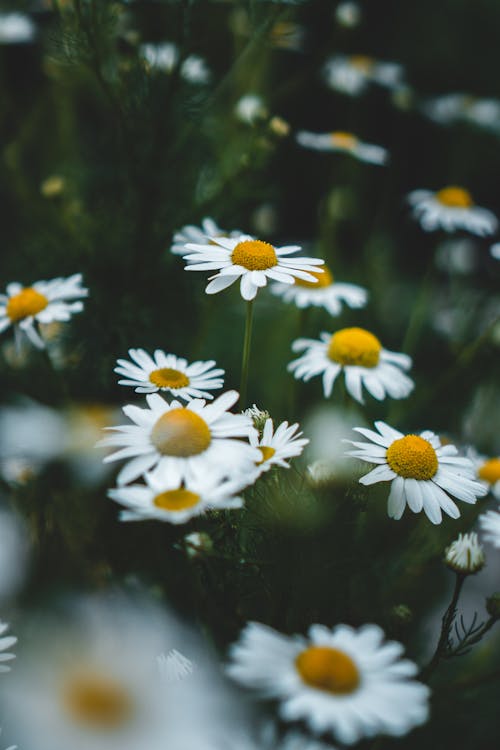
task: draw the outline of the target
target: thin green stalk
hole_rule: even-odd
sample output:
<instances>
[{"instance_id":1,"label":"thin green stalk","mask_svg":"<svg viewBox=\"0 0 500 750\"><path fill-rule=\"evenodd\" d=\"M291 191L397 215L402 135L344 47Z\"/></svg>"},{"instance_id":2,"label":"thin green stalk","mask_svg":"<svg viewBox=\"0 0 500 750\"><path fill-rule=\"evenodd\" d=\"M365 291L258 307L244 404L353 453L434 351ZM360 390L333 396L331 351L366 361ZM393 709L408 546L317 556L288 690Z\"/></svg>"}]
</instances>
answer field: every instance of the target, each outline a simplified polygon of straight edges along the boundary
<instances>
[{"instance_id":1,"label":"thin green stalk","mask_svg":"<svg viewBox=\"0 0 500 750\"><path fill-rule=\"evenodd\" d=\"M455 585L451 601L442 619L442 624L440 637L434 654L427 666L423 668L420 674L420 679L424 680L428 680L433 671L435 670L441 660L445 657L448 647L450 632L455 618L457 605L466 576L457 572L456 576Z\"/></svg>"},{"instance_id":2,"label":"thin green stalk","mask_svg":"<svg viewBox=\"0 0 500 750\"><path fill-rule=\"evenodd\" d=\"M240 390L240 404L241 408L244 408L246 404L248 377L250 357L252 331L253 317L253 299L247 302L245 329L243 348Z\"/></svg>"}]
</instances>

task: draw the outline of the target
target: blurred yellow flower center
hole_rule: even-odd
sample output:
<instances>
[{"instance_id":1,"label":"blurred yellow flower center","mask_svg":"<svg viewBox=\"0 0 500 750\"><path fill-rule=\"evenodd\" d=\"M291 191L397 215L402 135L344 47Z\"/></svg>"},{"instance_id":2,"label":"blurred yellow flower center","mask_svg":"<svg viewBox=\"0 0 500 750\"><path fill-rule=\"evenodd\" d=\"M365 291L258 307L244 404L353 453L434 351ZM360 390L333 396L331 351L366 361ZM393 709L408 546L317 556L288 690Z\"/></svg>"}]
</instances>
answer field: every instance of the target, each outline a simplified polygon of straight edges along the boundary
<instances>
[{"instance_id":1,"label":"blurred yellow flower center","mask_svg":"<svg viewBox=\"0 0 500 750\"><path fill-rule=\"evenodd\" d=\"M205 451L211 443L211 432L206 422L196 413L186 408L173 408L161 416L154 425L151 434L151 441L154 446L161 454L179 457L187 457L199 454Z\"/></svg>"},{"instance_id":2,"label":"blurred yellow flower center","mask_svg":"<svg viewBox=\"0 0 500 750\"><path fill-rule=\"evenodd\" d=\"M184 373L172 368L163 368L152 371L149 376L149 379L151 383L159 388L171 388L175 389L184 387L189 385L190 380Z\"/></svg>"},{"instance_id":3,"label":"blurred yellow flower center","mask_svg":"<svg viewBox=\"0 0 500 750\"><path fill-rule=\"evenodd\" d=\"M393 442L391 446L388 448L386 456L389 467L397 474L405 478L413 478L419 480L429 480L435 475L438 469L438 458L435 450L428 441L419 436L413 435L408 435Z\"/></svg>"},{"instance_id":4,"label":"blurred yellow flower center","mask_svg":"<svg viewBox=\"0 0 500 750\"><path fill-rule=\"evenodd\" d=\"M309 686L335 694L341 695L354 692L359 685L360 679L358 668L352 659L346 654L338 649L322 646L311 646L299 654L295 663L302 680Z\"/></svg>"},{"instance_id":5,"label":"blurred yellow flower center","mask_svg":"<svg viewBox=\"0 0 500 750\"><path fill-rule=\"evenodd\" d=\"M274 248L271 244L258 240L246 240L237 244L232 252L231 259L233 264L242 266L249 270L265 270L277 265L277 256Z\"/></svg>"},{"instance_id":6,"label":"blurred yellow flower center","mask_svg":"<svg viewBox=\"0 0 500 750\"><path fill-rule=\"evenodd\" d=\"M49 300L42 294L32 288L28 287L23 289L17 294L9 298L6 308L7 316L14 322L35 315L43 310L47 307Z\"/></svg>"},{"instance_id":7,"label":"blurred yellow flower center","mask_svg":"<svg viewBox=\"0 0 500 750\"><path fill-rule=\"evenodd\" d=\"M478 473L479 478L491 484L495 484L496 482L500 481L500 458L490 458L479 468Z\"/></svg>"},{"instance_id":8,"label":"blurred yellow flower center","mask_svg":"<svg viewBox=\"0 0 500 750\"><path fill-rule=\"evenodd\" d=\"M122 685L103 675L84 674L75 677L65 688L63 698L66 707L75 721L97 729L110 730L120 728L131 718L133 711L132 698Z\"/></svg>"},{"instance_id":9,"label":"blurred yellow flower center","mask_svg":"<svg viewBox=\"0 0 500 750\"><path fill-rule=\"evenodd\" d=\"M359 142L358 138L352 134L347 132L336 131L330 134L331 141L334 146L343 149L350 150L356 148Z\"/></svg>"},{"instance_id":10,"label":"blurred yellow flower center","mask_svg":"<svg viewBox=\"0 0 500 750\"><path fill-rule=\"evenodd\" d=\"M463 188L455 186L451 186L439 190L436 194L436 199L443 205L449 207L464 208L468 208L473 205L473 201L469 192Z\"/></svg>"},{"instance_id":11,"label":"blurred yellow flower center","mask_svg":"<svg viewBox=\"0 0 500 750\"><path fill-rule=\"evenodd\" d=\"M327 351L328 357L333 361L344 365L355 365L370 368L377 366L382 348L379 339L368 331L361 328L354 327L342 329L333 334L330 340Z\"/></svg>"},{"instance_id":12,"label":"blurred yellow flower center","mask_svg":"<svg viewBox=\"0 0 500 750\"><path fill-rule=\"evenodd\" d=\"M181 511L193 507L199 503L200 499L200 495L180 487L179 489L166 491L156 496L153 501L155 506L163 510L172 511Z\"/></svg>"},{"instance_id":13,"label":"blurred yellow flower center","mask_svg":"<svg viewBox=\"0 0 500 750\"><path fill-rule=\"evenodd\" d=\"M259 466L265 462L269 460L274 456L276 452L274 448L270 446L258 446L260 451L262 455L262 460L257 463Z\"/></svg>"},{"instance_id":14,"label":"blurred yellow flower center","mask_svg":"<svg viewBox=\"0 0 500 750\"><path fill-rule=\"evenodd\" d=\"M330 286L333 282L333 276L330 271L326 266L322 266L323 271L307 271L310 275L314 276L317 281L307 281L302 279L296 278L295 281L295 285L302 287L309 288L322 288Z\"/></svg>"},{"instance_id":15,"label":"blurred yellow flower center","mask_svg":"<svg viewBox=\"0 0 500 750\"><path fill-rule=\"evenodd\" d=\"M357 70L364 73L368 73L373 68L374 62L373 58L368 56L360 55L354 55L349 58L351 65Z\"/></svg>"}]
</instances>

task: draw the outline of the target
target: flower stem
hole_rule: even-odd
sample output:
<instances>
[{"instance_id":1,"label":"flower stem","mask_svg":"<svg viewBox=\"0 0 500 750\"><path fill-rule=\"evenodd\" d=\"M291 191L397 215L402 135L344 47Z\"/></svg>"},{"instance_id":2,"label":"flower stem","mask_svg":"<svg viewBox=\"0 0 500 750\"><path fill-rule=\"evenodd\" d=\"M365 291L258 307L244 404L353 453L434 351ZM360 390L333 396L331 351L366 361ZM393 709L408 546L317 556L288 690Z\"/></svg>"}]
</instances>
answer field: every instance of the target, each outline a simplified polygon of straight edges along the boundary
<instances>
[{"instance_id":1,"label":"flower stem","mask_svg":"<svg viewBox=\"0 0 500 750\"><path fill-rule=\"evenodd\" d=\"M458 572L456 575L455 585L451 601L442 619L441 634L434 654L427 666L423 668L420 674L420 679L428 679L432 673L436 668L441 660L445 657L448 646L450 631L455 618L457 605L466 576Z\"/></svg>"},{"instance_id":2,"label":"flower stem","mask_svg":"<svg viewBox=\"0 0 500 750\"><path fill-rule=\"evenodd\" d=\"M247 301L246 318L244 340L243 346L241 375L240 392L240 407L244 409L246 403L248 376L250 356L253 316L253 300Z\"/></svg>"}]
</instances>

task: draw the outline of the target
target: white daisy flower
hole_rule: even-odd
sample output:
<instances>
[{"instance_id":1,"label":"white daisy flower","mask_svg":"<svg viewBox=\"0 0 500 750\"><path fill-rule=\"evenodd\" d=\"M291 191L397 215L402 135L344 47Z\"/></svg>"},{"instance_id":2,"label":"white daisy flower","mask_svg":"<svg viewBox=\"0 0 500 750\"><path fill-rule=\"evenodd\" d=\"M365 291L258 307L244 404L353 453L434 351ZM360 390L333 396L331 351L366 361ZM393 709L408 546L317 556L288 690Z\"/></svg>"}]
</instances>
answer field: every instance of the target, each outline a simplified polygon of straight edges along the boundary
<instances>
[{"instance_id":1,"label":"white daisy flower","mask_svg":"<svg viewBox=\"0 0 500 750\"><path fill-rule=\"evenodd\" d=\"M360 24L362 17L362 10L359 4L351 0L346 0L338 5L335 11L335 19L340 25L346 28L353 28Z\"/></svg>"},{"instance_id":2,"label":"white daisy flower","mask_svg":"<svg viewBox=\"0 0 500 750\"><path fill-rule=\"evenodd\" d=\"M351 442L356 448L346 454L378 466L358 480L362 485L369 485L382 481L391 481L391 486L388 502L388 516L397 520L401 518L407 504L412 512L417 513L423 510L433 524L441 523L443 511L455 520L461 513L449 495L467 503L474 504L478 498L484 496L487 491L474 477L474 468L470 459L459 457L456 447L450 444L442 445L437 435L429 430L419 434L403 434L381 421L375 423L378 432L359 427L353 428L371 442Z\"/></svg>"},{"instance_id":3,"label":"white daisy flower","mask_svg":"<svg viewBox=\"0 0 500 750\"><path fill-rule=\"evenodd\" d=\"M453 570L459 573L466 574L473 574L478 572L484 567L485 559L483 549L479 542L476 532L467 534L459 534L458 539L453 542L445 551L445 563Z\"/></svg>"},{"instance_id":4,"label":"white daisy flower","mask_svg":"<svg viewBox=\"0 0 500 750\"><path fill-rule=\"evenodd\" d=\"M448 125L463 122L485 129L497 134L500 132L500 100L492 98L478 98L468 93L451 93L426 100L422 107L422 112L437 124Z\"/></svg>"},{"instance_id":5,"label":"white daisy flower","mask_svg":"<svg viewBox=\"0 0 500 750\"><path fill-rule=\"evenodd\" d=\"M129 349L129 355L132 362L122 359L118 359L114 371L125 378L117 382L121 385L134 387L136 393L150 393L161 391L170 393L178 398L188 401L194 398L212 399L213 395L206 390L218 389L223 386L224 369L214 369L215 361L199 361L189 364L186 359L178 357L172 354L167 354L161 350L156 350L152 356L142 349Z\"/></svg>"},{"instance_id":6,"label":"white daisy flower","mask_svg":"<svg viewBox=\"0 0 500 750\"><path fill-rule=\"evenodd\" d=\"M311 625L307 638L299 636L287 636L256 622L248 624L230 651L231 663L228 668L229 675L241 684L259 691L262 697L280 700L280 717L287 721L303 720L313 732L320 734L328 732L345 744L352 744L364 738L384 734L401 737L414 727L424 723L428 717L429 688L411 679L417 672L416 664L401 658L403 647L398 643L390 641L383 644L384 633L377 625L366 625L357 630L345 625L339 625L332 629L322 625Z\"/></svg>"},{"instance_id":7,"label":"white daisy flower","mask_svg":"<svg viewBox=\"0 0 500 750\"><path fill-rule=\"evenodd\" d=\"M298 431L299 427L298 422L289 426L287 421L283 422L274 430L273 420L269 417L265 423L263 430L262 435L252 436L250 440L251 445L258 448L261 454L258 464L259 473L263 473L269 470L273 466L279 466L285 468L289 468L289 463L285 460L287 459L301 455L304 448L309 442L309 440L300 436L304 433Z\"/></svg>"},{"instance_id":8,"label":"white daisy flower","mask_svg":"<svg viewBox=\"0 0 500 750\"><path fill-rule=\"evenodd\" d=\"M206 84L210 82L212 75L205 60L201 56L192 54L188 56L181 65L180 70L181 76L190 83L200 85Z\"/></svg>"},{"instance_id":9,"label":"white daisy flower","mask_svg":"<svg viewBox=\"0 0 500 750\"><path fill-rule=\"evenodd\" d=\"M263 100L259 95L253 94L246 94L239 99L235 107L235 114L238 120L247 124L252 125L268 116L267 108Z\"/></svg>"},{"instance_id":10,"label":"white daisy flower","mask_svg":"<svg viewBox=\"0 0 500 750\"><path fill-rule=\"evenodd\" d=\"M14 44L31 42L34 38L36 33L36 29L35 25L29 16L22 13L13 12L0 14L0 44Z\"/></svg>"},{"instance_id":11,"label":"white daisy flower","mask_svg":"<svg viewBox=\"0 0 500 750\"><path fill-rule=\"evenodd\" d=\"M500 501L500 456L488 457L480 454L474 449L470 447L466 453L467 457L472 461L478 481L490 492L491 492L496 499Z\"/></svg>"},{"instance_id":12,"label":"white daisy flower","mask_svg":"<svg viewBox=\"0 0 500 750\"><path fill-rule=\"evenodd\" d=\"M496 243L492 245L490 249L490 253L493 258L497 260L500 260L500 243Z\"/></svg>"},{"instance_id":13,"label":"white daisy flower","mask_svg":"<svg viewBox=\"0 0 500 750\"><path fill-rule=\"evenodd\" d=\"M483 533L485 541L491 543L496 548L500 549L500 512L491 510L479 516L479 522L481 530Z\"/></svg>"},{"instance_id":14,"label":"white daisy flower","mask_svg":"<svg viewBox=\"0 0 500 750\"><path fill-rule=\"evenodd\" d=\"M479 236L487 236L493 234L499 225L497 219L491 211L475 205L471 195L466 189L456 186L448 186L437 191L419 190L411 192L408 196L408 201L412 208L412 212L424 231L433 231L441 229L447 232L453 232L459 230L465 230Z\"/></svg>"},{"instance_id":15,"label":"white daisy flower","mask_svg":"<svg viewBox=\"0 0 500 750\"><path fill-rule=\"evenodd\" d=\"M242 507L244 501L236 494L249 484L250 476L235 480L221 480L220 473L200 475L190 479L188 483L183 484L165 479L157 474L145 474L146 485L131 485L114 489L108 491L108 497L129 509L120 513L120 520L125 521L160 520L175 524L181 524L210 510L228 510Z\"/></svg>"},{"instance_id":16,"label":"white daisy flower","mask_svg":"<svg viewBox=\"0 0 500 750\"><path fill-rule=\"evenodd\" d=\"M212 218L206 216L202 221L200 228L194 225L187 225L174 234L171 252L177 255L186 255L189 251L185 248L188 243L204 244L206 241L222 237L239 237L242 233L238 230L234 230L229 232L220 228Z\"/></svg>"},{"instance_id":17,"label":"white daisy flower","mask_svg":"<svg viewBox=\"0 0 500 750\"><path fill-rule=\"evenodd\" d=\"M324 66L324 75L327 85L333 89L352 96L359 95L367 89L371 82L389 88L393 88L401 84L403 79L403 67L396 63L378 61L368 56L362 55L353 55L349 56L339 55L330 59Z\"/></svg>"},{"instance_id":18,"label":"white daisy flower","mask_svg":"<svg viewBox=\"0 0 500 750\"><path fill-rule=\"evenodd\" d=\"M117 433L100 441L99 446L112 446L120 449L104 458L104 462L130 459L119 473L117 479L118 485L127 484L157 466L159 476L177 486L207 472L214 472L231 478L254 474L254 464L261 459L260 451L245 442L256 432L249 417L243 415L228 413L229 409L237 402L239 395L236 391L228 391L207 405L203 399L194 399L184 406L177 400L168 403L158 394L146 395L148 409L129 404L122 409L134 424L107 428Z\"/></svg>"},{"instance_id":19,"label":"white daisy flower","mask_svg":"<svg viewBox=\"0 0 500 750\"><path fill-rule=\"evenodd\" d=\"M361 161L377 165L384 165L388 159L388 151L384 148L374 144L370 144L362 141L356 136L351 133L342 131L336 131L328 133L316 133L308 131L298 131L296 135L296 139L299 144L307 148L320 151L335 152L340 152L349 154Z\"/></svg>"},{"instance_id":20,"label":"white daisy flower","mask_svg":"<svg viewBox=\"0 0 500 750\"><path fill-rule=\"evenodd\" d=\"M141 55L151 68L166 73L172 73L179 63L180 57L180 51L176 44L169 42L162 43L145 43L140 46L139 51ZM209 82L211 74L203 58L197 55L190 55L183 60L180 66L180 76L190 83L199 84L204 84Z\"/></svg>"},{"instance_id":21,"label":"white daisy flower","mask_svg":"<svg viewBox=\"0 0 500 750\"><path fill-rule=\"evenodd\" d=\"M323 259L304 257L286 257L301 249L298 245L277 248L268 243L253 238L249 235L241 235L237 238L213 238L211 244L187 244L186 248L193 252L183 258L188 262L185 271L200 271L215 270L219 272L211 277L205 291L209 294L214 294L225 289L239 279L242 298L248 301L254 299L259 289L267 285L268 280L278 281L290 284L294 283L295 278L301 278L307 281L315 282L315 277L310 274L318 271L317 266L323 265Z\"/></svg>"},{"instance_id":22,"label":"white daisy flower","mask_svg":"<svg viewBox=\"0 0 500 750\"><path fill-rule=\"evenodd\" d=\"M9 649L17 643L17 637L4 635L10 627L7 623L0 621L0 673L10 672L11 666L5 663L11 661L15 658L15 654L8 652L7 649Z\"/></svg>"},{"instance_id":23,"label":"white daisy flower","mask_svg":"<svg viewBox=\"0 0 500 750\"><path fill-rule=\"evenodd\" d=\"M171 649L166 656L163 652L157 659L158 667L161 678L170 683L179 681L187 677L192 674L194 670L194 663L176 649Z\"/></svg>"},{"instance_id":24,"label":"white daisy flower","mask_svg":"<svg viewBox=\"0 0 500 750\"><path fill-rule=\"evenodd\" d=\"M322 332L319 340L309 339L298 339L291 345L294 352L306 350L300 358L291 362L287 369L294 374L294 378L306 381L318 375L322 375L324 394L326 398L330 397L334 383L339 374L344 373L346 387L351 396L360 403L364 403L362 392L363 385L374 398L380 401L387 396L397 399L406 398L413 390L414 382L400 370L411 368L411 358L407 355L383 349L379 339L370 332L361 328L342 328L333 334Z\"/></svg>"},{"instance_id":25,"label":"white daisy flower","mask_svg":"<svg viewBox=\"0 0 500 750\"><path fill-rule=\"evenodd\" d=\"M60 277L49 281L40 281L35 283L30 287L24 287L15 281L7 285L6 295L0 294L0 333L12 325L15 333L19 332L26 335L33 345L39 348L45 348L45 343L37 328L37 324L47 324L55 321L64 322L68 321L72 314L83 310L83 303L79 301L69 301L87 297L89 291L81 286L82 274L75 274L65 279Z\"/></svg>"},{"instance_id":26,"label":"white daisy flower","mask_svg":"<svg viewBox=\"0 0 500 750\"><path fill-rule=\"evenodd\" d=\"M287 303L294 303L298 308L303 309L311 306L322 307L333 316L340 315L343 303L354 309L359 309L366 305L368 296L367 291L362 287L352 284L335 281L329 268L325 265L321 273L313 272L316 281L312 282L296 278L294 285L276 283L271 286L271 292L275 295L280 297Z\"/></svg>"}]
</instances>

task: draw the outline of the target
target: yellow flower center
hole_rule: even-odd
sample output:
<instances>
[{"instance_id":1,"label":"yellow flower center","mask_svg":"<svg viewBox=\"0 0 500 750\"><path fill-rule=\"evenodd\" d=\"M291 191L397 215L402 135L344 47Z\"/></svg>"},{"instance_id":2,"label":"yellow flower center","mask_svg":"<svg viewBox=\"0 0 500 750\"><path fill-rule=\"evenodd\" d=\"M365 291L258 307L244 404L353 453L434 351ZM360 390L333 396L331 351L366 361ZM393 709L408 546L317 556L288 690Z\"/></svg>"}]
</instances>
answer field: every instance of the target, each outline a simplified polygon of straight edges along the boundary
<instances>
[{"instance_id":1,"label":"yellow flower center","mask_svg":"<svg viewBox=\"0 0 500 750\"><path fill-rule=\"evenodd\" d=\"M149 376L149 380L151 383L159 388L169 388L176 389L188 386L190 382L189 378L182 372L171 368L161 368L151 372Z\"/></svg>"},{"instance_id":2,"label":"yellow flower center","mask_svg":"<svg viewBox=\"0 0 500 750\"><path fill-rule=\"evenodd\" d=\"M249 270L265 270L277 265L277 256L274 248L271 244L258 240L246 240L237 244L232 252L231 259L233 264L242 266Z\"/></svg>"},{"instance_id":3,"label":"yellow flower center","mask_svg":"<svg viewBox=\"0 0 500 750\"><path fill-rule=\"evenodd\" d=\"M373 67L374 61L372 57L361 55L354 55L349 58L351 65L357 70L364 73L369 73Z\"/></svg>"},{"instance_id":4,"label":"yellow flower center","mask_svg":"<svg viewBox=\"0 0 500 750\"><path fill-rule=\"evenodd\" d=\"M273 447L269 446L258 446L260 451L262 455L262 460L257 463L258 466L262 465L265 462L271 459L275 455L276 451Z\"/></svg>"},{"instance_id":5,"label":"yellow flower center","mask_svg":"<svg viewBox=\"0 0 500 750\"><path fill-rule=\"evenodd\" d=\"M320 646L311 646L299 654L295 663L302 680L309 686L338 695L353 693L359 685L360 679L358 668L352 659L345 653L335 648Z\"/></svg>"},{"instance_id":6,"label":"yellow flower center","mask_svg":"<svg viewBox=\"0 0 500 750\"><path fill-rule=\"evenodd\" d=\"M151 434L151 441L154 446L161 454L179 457L187 457L200 454L206 450L211 442L211 432L206 422L196 413L183 407L170 410L161 416L154 425Z\"/></svg>"},{"instance_id":7,"label":"yellow flower center","mask_svg":"<svg viewBox=\"0 0 500 750\"><path fill-rule=\"evenodd\" d=\"M465 208L469 208L474 204L470 193L463 188L455 186L450 186L437 191L435 198L443 205L448 207Z\"/></svg>"},{"instance_id":8,"label":"yellow flower center","mask_svg":"<svg viewBox=\"0 0 500 750\"><path fill-rule=\"evenodd\" d=\"M500 458L490 458L479 468L478 473L479 478L491 484L495 484L496 482L500 481Z\"/></svg>"},{"instance_id":9,"label":"yellow flower center","mask_svg":"<svg viewBox=\"0 0 500 750\"><path fill-rule=\"evenodd\" d=\"M329 269L325 266L322 266L323 271L307 271L310 275L314 276L317 281L309 281L297 278L295 281L295 285L307 288L322 288L330 286L333 282L333 276Z\"/></svg>"},{"instance_id":10,"label":"yellow flower center","mask_svg":"<svg viewBox=\"0 0 500 750\"><path fill-rule=\"evenodd\" d=\"M64 689L63 700L66 708L74 720L81 724L87 725L96 729L109 730L121 727L131 718L133 711L133 703L131 697L124 687L106 676L94 674L82 674L75 677Z\"/></svg>"},{"instance_id":11,"label":"yellow flower center","mask_svg":"<svg viewBox=\"0 0 500 750\"><path fill-rule=\"evenodd\" d=\"M327 351L328 357L333 361L344 365L355 365L370 368L377 366L382 348L379 339L368 331L361 328L354 327L342 329L333 334L330 340Z\"/></svg>"},{"instance_id":12,"label":"yellow flower center","mask_svg":"<svg viewBox=\"0 0 500 750\"><path fill-rule=\"evenodd\" d=\"M391 469L397 474L405 478L413 478L419 480L429 480L435 475L438 469L438 458L435 450L429 442L421 437L410 434L393 442L386 452L387 462Z\"/></svg>"},{"instance_id":13,"label":"yellow flower center","mask_svg":"<svg viewBox=\"0 0 500 750\"><path fill-rule=\"evenodd\" d=\"M36 315L47 307L49 300L42 294L32 288L28 287L23 289L17 294L9 298L7 303L6 310L8 316L12 322L16 322L27 317Z\"/></svg>"},{"instance_id":14,"label":"yellow flower center","mask_svg":"<svg viewBox=\"0 0 500 750\"><path fill-rule=\"evenodd\" d=\"M163 510L172 511L181 511L193 507L199 503L200 499L200 495L180 487L179 489L166 491L156 496L153 501L155 506Z\"/></svg>"},{"instance_id":15,"label":"yellow flower center","mask_svg":"<svg viewBox=\"0 0 500 750\"><path fill-rule=\"evenodd\" d=\"M330 134L331 142L335 147L347 150L353 150L358 145L359 141L357 137L352 134L347 132L335 131Z\"/></svg>"}]
</instances>

